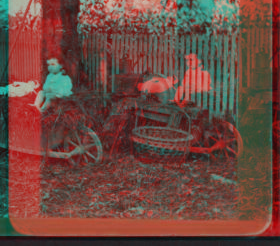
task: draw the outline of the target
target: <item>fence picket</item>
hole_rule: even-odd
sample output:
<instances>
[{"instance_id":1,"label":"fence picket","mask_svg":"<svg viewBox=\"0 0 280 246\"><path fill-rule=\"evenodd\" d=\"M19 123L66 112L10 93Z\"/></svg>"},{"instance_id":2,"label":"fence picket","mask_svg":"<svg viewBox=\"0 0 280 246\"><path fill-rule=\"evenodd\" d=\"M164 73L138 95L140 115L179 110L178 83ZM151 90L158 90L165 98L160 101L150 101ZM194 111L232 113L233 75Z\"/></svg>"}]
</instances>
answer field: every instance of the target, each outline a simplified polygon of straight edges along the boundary
<instances>
[{"instance_id":1,"label":"fence picket","mask_svg":"<svg viewBox=\"0 0 280 246\"><path fill-rule=\"evenodd\" d=\"M250 87L251 77L250 73L251 69L250 70L251 60L251 48L250 50L251 46L251 32L249 31L247 35L248 38L247 43L247 85L248 89Z\"/></svg>"},{"instance_id":2,"label":"fence picket","mask_svg":"<svg viewBox=\"0 0 280 246\"><path fill-rule=\"evenodd\" d=\"M251 65L252 65L251 69L254 69L255 67L255 56L256 42L256 38L255 34L256 32L256 28L252 28L251 31L251 39L252 41L250 49L251 53ZM252 82L254 82L253 80Z\"/></svg>"},{"instance_id":3,"label":"fence picket","mask_svg":"<svg viewBox=\"0 0 280 246\"><path fill-rule=\"evenodd\" d=\"M268 49L269 45L268 44L270 43L270 39L271 33L270 35L271 31L270 33L270 28L266 28L265 33L264 37L265 35L264 45L265 49L265 53L268 53ZM278 30L278 34L280 37L280 33Z\"/></svg>"},{"instance_id":4,"label":"fence picket","mask_svg":"<svg viewBox=\"0 0 280 246\"><path fill-rule=\"evenodd\" d=\"M167 57L168 47L168 38L167 34L165 34L164 39L164 75L168 76L168 69L167 65L168 67L167 61L168 61Z\"/></svg>"},{"instance_id":5,"label":"fence picket","mask_svg":"<svg viewBox=\"0 0 280 246\"><path fill-rule=\"evenodd\" d=\"M203 55L204 67L205 70L208 71L208 60L209 44L209 40L207 36L205 35L203 35L204 45ZM204 90L203 95L203 108L206 109L208 108L208 94L207 90L209 82L207 77L205 78L204 76L203 81L203 86Z\"/></svg>"},{"instance_id":6,"label":"fence picket","mask_svg":"<svg viewBox=\"0 0 280 246\"><path fill-rule=\"evenodd\" d=\"M191 83L192 81L191 86L191 101L196 102L196 85L197 87L196 81L197 83L196 77L196 73L192 72L192 70L190 70L191 72ZM197 37L194 33L194 35L192 35L192 49L191 49L193 54L196 54L196 47L197 41Z\"/></svg>"},{"instance_id":7,"label":"fence picket","mask_svg":"<svg viewBox=\"0 0 280 246\"><path fill-rule=\"evenodd\" d=\"M255 41L256 48L255 46L256 50L256 53L260 52L259 51L259 36L260 28L258 27L256 27L255 30L256 31L255 35L256 43Z\"/></svg>"},{"instance_id":8,"label":"fence picket","mask_svg":"<svg viewBox=\"0 0 280 246\"><path fill-rule=\"evenodd\" d=\"M153 48L153 64L154 62L153 69L153 73L156 74L157 72L157 35L153 35L153 39L154 43Z\"/></svg>"},{"instance_id":9,"label":"fence picket","mask_svg":"<svg viewBox=\"0 0 280 246\"><path fill-rule=\"evenodd\" d=\"M216 60L217 60L216 75L216 103L215 114L216 116L220 116L221 109L220 106L221 102L220 98L221 94L221 62L222 54L221 49L217 48L217 52L218 54ZM222 35L218 35L218 47L222 47Z\"/></svg>"},{"instance_id":10,"label":"fence picket","mask_svg":"<svg viewBox=\"0 0 280 246\"><path fill-rule=\"evenodd\" d=\"M143 71L146 72L147 70L147 66L148 68L147 63L147 59L148 43L148 38L147 34L144 34L144 49L143 64L144 62L143 67Z\"/></svg>"},{"instance_id":11,"label":"fence picket","mask_svg":"<svg viewBox=\"0 0 280 246\"><path fill-rule=\"evenodd\" d=\"M175 46L175 66L174 73L177 79L178 77L179 79L179 75L178 62L179 56L178 58L179 48L179 37L180 36L176 35ZM175 87L174 80L173 82L173 86ZM173 99L172 97L171 99Z\"/></svg>"},{"instance_id":12,"label":"fence picket","mask_svg":"<svg viewBox=\"0 0 280 246\"><path fill-rule=\"evenodd\" d=\"M228 96L228 65L227 61L228 57L228 35L225 35L224 38L224 49L223 66L223 101L222 110L223 114L225 112L227 108Z\"/></svg>"},{"instance_id":13,"label":"fence picket","mask_svg":"<svg viewBox=\"0 0 280 246\"><path fill-rule=\"evenodd\" d=\"M116 52L115 50L116 54L116 74L119 74L119 67L120 51L120 47L119 49L120 45L120 36L121 35L117 34L116 39Z\"/></svg>"},{"instance_id":14,"label":"fence picket","mask_svg":"<svg viewBox=\"0 0 280 246\"><path fill-rule=\"evenodd\" d=\"M210 65L210 71L211 81L215 82L214 78L215 68L215 38L213 34L211 37L211 48ZM209 101L209 115L211 119L212 119L214 112L214 91L216 87L216 85L217 84L213 83L213 88L214 89L210 90Z\"/></svg>"},{"instance_id":15,"label":"fence picket","mask_svg":"<svg viewBox=\"0 0 280 246\"><path fill-rule=\"evenodd\" d=\"M183 34L180 38L180 44L181 48L180 53L180 71L179 86L184 84L180 84L180 80L181 82L182 83L183 83L184 75L184 56L185 52L184 54L185 46L185 37ZM184 89L183 90L184 92Z\"/></svg>"},{"instance_id":16,"label":"fence picket","mask_svg":"<svg viewBox=\"0 0 280 246\"><path fill-rule=\"evenodd\" d=\"M148 58L149 62L148 63L148 69L151 73L152 71L152 36L153 35L149 34L149 41L148 50L149 48Z\"/></svg>"},{"instance_id":17,"label":"fence picket","mask_svg":"<svg viewBox=\"0 0 280 246\"><path fill-rule=\"evenodd\" d=\"M187 86L184 86L184 90L185 98L187 101L190 100L190 76L186 77L188 78L186 82L185 80L184 83L185 83L189 86L185 87ZM191 44L190 36L187 36L186 41L186 54L190 54L190 50ZM186 63L185 65L185 71L189 70L188 69L188 67ZM186 90L187 88L187 92Z\"/></svg>"},{"instance_id":18,"label":"fence picket","mask_svg":"<svg viewBox=\"0 0 280 246\"><path fill-rule=\"evenodd\" d=\"M237 71L237 75L236 82L234 85L235 86L234 91L234 96L235 94L234 101L235 101L234 105L235 113L234 115L235 117L236 126L238 130L238 127L239 121L237 120L238 118L238 113L239 107L238 103L239 97L238 99L240 89L239 88L239 81L242 81L242 69L239 68L242 68L242 52L240 48L241 47L240 42L241 44L241 33L236 34L239 35L239 39L238 37L239 42L235 49L236 50L235 55L235 64L238 64L234 67Z\"/></svg>"},{"instance_id":19,"label":"fence picket","mask_svg":"<svg viewBox=\"0 0 280 246\"><path fill-rule=\"evenodd\" d=\"M173 38L171 33L169 37L169 43L168 41L169 45L169 76L173 76Z\"/></svg>"},{"instance_id":20,"label":"fence picket","mask_svg":"<svg viewBox=\"0 0 280 246\"><path fill-rule=\"evenodd\" d=\"M163 40L160 36L159 38L159 46L158 51L159 49L158 58L158 73L160 74L164 74L163 69L163 58L162 60L163 56L164 49L163 44Z\"/></svg>"},{"instance_id":21,"label":"fence picket","mask_svg":"<svg viewBox=\"0 0 280 246\"><path fill-rule=\"evenodd\" d=\"M134 52L135 58L135 62L136 66L135 64L135 70L134 70L136 74L139 72L139 68L138 53L138 48L139 36L140 35L136 34L135 39L135 45L134 49L135 47Z\"/></svg>"},{"instance_id":22,"label":"fence picket","mask_svg":"<svg viewBox=\"0 0 280 246\"><path fill-rule=\"evenodd\" d=\"M124 46L125 50L125 54L128 55L128 49L129 45L128 47L128 41L129 35L125 35L125 42Z\"/></svg>"},{"instance_id":23,"label":"fence picket","mask_svg":"<svg viewBox=\"0 0 280 246\"><path fill-rule=\"evenodd\" d=\"M95 72L95 76L96 86L97 87L96 90L99 91L100 85L100 63L101 65L100 60L100 53L101 39L100 34L97 34L96 39L96 49L95 53L96 63L95 69L96 68Z\"/></svg>"},{"instance_id":24,"label":"fence picket","mask_svg":"<svg viewBox=\"0 0 280 246\"><path fill-rule=\"evenodd\" d=\"M234 89L235 80L234 76L235 74L235 59L236 55L238 55L236 51L236 48L234 40L236 40L236 34L235 32L232 36L232 40L231 51L230 56L231 54L230 71L230 85L229 102L229 110L232 111L234 106L234 98L235 92L234 94L235 88Z\"/></svg>"},{"instance_id":25,"label":"fence picket","mask_svg":"<svg viewBox=\"0 0 280 246\"><path fill-rule=\"evenodd\" d=\"M112 34L112 73L111 77L112 75L112 80L111 91L113 92L115 91L114 87L115 83L115 73L116 75L115 68L115 64L116 58L115 60L116 48L116 34Z\"/></svg>"},{"instance_id":26,"label":"fence picket","mask_svg":"<svg viewBox=\"0 0 280 246\"><path fill-rule=\"evenodd\" d=\"M133 60L133 53L132 55L133 47L133 35L129 35L129 43L128 47L129 51L129 60L130 58L132 62ZM131 69L133 69L132 67Z\"/></svg>"},{"instance_id":27,"label":"fence picket","mask_svg":"<svg viewBox=\"0 0 280 246\"><path fill-rule=\"evenodd\" d=\"M107 52L106 48L107 40L107 34L105 34L104 43L104 59L105 65L103 73L104 71L104 95L108 94L107 93L107 63L108 65L107 60ZM106 104L106 101L105 102Z\"/></svg>"},{"instance_id":28,"label":"fence picket","mask_svg":"<svg viewBox=\"0 0 280 246\"><path fill-rule=\"evenodd\" d=\"M92 86L91 90L92 89L95 90L97 89L96 80L96 64L97 66L96 59L96 43L97 45L96 38L96 34L91 34L91 43L90 45L91 53L90 53L92 58L90 62L89 63L90 71L90 75Z\"/></svg>"},{"instance_id":29,"label":"fence picket","mask_svg":"<svg viewBox=\"0 0 280 246\"><path fill-rule=\"evenodd\" d=\"M202 36L198 36L198 59L202 60L202 49L203 51L202 42ZM201 91L198 90L197 95L197 106L200 107L201 107ZM202 84L202 78L199 78L200 74L196 74L197 80L197 86L198 88L202 88L201 82Z\"/></svg>"},{"instance_id":30,"label":"fence picket","mask_svg":"<svg viewBox=\"0 0 280 246\"><path fill-rule=\"evenodd\" d=\"M89 39L89 35L87 34L85 35L84 36L85 40L84 41L85 45L84 43L84 48L86 56L86 58L84 62L85 70L87 71L85 71L88 75L88 62L89 58L88 60L89 56L88 58L89 54L88 51ZM89 78L90 80L90 77Z\"/></svg>"},{"instance_id":31,"label":"fence picket","mask_svg":"<svg viewBox=\"0 0 280 246\"><path fill-rule=\"evenodd\" d=\"M139 36L139 55L140 53L139 62L139 73L142 74L143 63L142 56L143 39L141 38L144 36L140 35Z\"/></svg>"}]
</instances>

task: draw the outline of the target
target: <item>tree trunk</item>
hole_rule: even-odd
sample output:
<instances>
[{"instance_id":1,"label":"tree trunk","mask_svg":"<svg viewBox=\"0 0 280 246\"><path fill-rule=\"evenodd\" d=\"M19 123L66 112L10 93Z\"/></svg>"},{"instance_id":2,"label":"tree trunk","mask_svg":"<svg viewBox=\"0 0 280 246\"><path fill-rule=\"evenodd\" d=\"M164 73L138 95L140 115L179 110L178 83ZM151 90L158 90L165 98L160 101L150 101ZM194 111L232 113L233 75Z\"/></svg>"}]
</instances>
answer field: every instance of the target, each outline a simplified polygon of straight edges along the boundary
<instances>
[{"instance_id":1,"label":"tree trunk","mask_svg":"<svg viewBox=\"0 0 280 246\"><path fill-rule=\"evenodd\" d=\"M73 83L74 89L77 89L79 82L79 73L81 61L81 54L78 36L78 32L77 28L78 22L79 5L80 1L78 0L42 0L43 17L43 21L42 25L43 31L43 37L42 42L43 50L42 54L44 78L46 77L47 71L46 60L51 56L55 54L63 57L67 74L71 77Z\"/></svg>"}]
</instances>

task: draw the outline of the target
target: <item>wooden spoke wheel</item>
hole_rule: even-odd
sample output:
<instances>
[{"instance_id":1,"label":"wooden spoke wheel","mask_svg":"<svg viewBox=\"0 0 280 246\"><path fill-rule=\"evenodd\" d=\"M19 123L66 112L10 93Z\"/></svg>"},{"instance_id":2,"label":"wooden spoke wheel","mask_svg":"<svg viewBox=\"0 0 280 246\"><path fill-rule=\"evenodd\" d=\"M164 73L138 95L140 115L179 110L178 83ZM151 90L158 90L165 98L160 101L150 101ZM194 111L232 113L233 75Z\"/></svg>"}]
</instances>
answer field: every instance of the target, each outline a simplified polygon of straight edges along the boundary
<instances>
[{"instance_id":1,"label":"wooden spoke wheel","mask_svg":"<svg viewBox=\"0 0 280 246\"><path fill-rule=\"evenodd\" d=\"M64 140L64 149L70 156L68 159L72 165L79 165L80 163L91 164L96 164L102 161L103 155L103 150L102 145L99 138L94 131L87 127L84 126L79 129L71 130Z\"/></svg>"},{"instance_id":2,"label":"wooden spoke wheel","mask_svg":"<svg viewBox=\"0 0 280 246\"><path fill-rule=\"evenodd\" d=\"M211 126L209 130L205 131L204 136L204 146L210 149L210 156L212 160L218 162L218 161L235 160L240 157L243 151L243 141L239 132L231 123L225 121L221 121Z\"/></svg>"}]
</instances>

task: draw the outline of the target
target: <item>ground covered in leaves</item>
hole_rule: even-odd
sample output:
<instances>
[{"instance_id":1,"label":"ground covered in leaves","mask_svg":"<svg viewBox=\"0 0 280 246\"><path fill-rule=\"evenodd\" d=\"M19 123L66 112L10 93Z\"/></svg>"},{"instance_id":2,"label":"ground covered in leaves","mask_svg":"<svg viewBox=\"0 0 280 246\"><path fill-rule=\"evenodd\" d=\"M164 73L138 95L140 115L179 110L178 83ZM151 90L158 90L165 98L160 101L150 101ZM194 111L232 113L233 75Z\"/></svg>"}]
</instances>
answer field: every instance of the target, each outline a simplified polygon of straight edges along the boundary
<instances>
[{"instance_id":1,"label":"ground covered in leaves","mask_svg":"<svg viewBox=\"0 0 280 246\"><path fill-rule=\"evenodd\" d=\"M62 161L45 165L41 173L41 211L45 216L58 217L114 218L134 218L183 219L229 219L235 217L237 198L236 182L237 178L234 165L224 164L213 165L206 156L189 158L187 162L180 165L144 164L136 161L131 155L113 162L107 161L95 166L80 166L76 168L71 167L68 163Z\"/></svg>"},{"instance_id":2,"label":"ground covered in leaves","mask_svg":"<svg viewBox=\"0 0 280 246\"><path fill-rule=\"evenodd\" d=\"M236 164L223 162L215 163L205 155L190 155L186 162L180 165L146 164L137 161L131 156L118 157L112 161L108 160L99 165L91 166L81 165L74 167L64 160L51 160L45 164L39 163L40 167L40 216L47 217L109 218L128 218L141 219L146 218L169 219L199 219L203 220L220 219L231 219L239 217L241 210L244 217L257 216L249 213L248 202L259 209L258 216L270 214L270 195L267 191L271 184L269 166L263 164L266 160L257 156L257 151L246 154L251 155L245 171L245 175L237 177ZM2 154L1 159L1 183L1 202L0 217L8 217L8 183L6 155ZM41 160L34 156L17 153L15 167L13 172L24 172L32 176L32 170L24 170L35 165L34 160ZM30 195L38 184L32 184L27 178L22 176L20 181L10 178L10 187L24 187L25 191L31 190ZM32 209L28 204L33 198L23 197L19 191L10 190L19 194L13 198L18 199L18 203L25 203L25 210ZM245 183L242 189L238 188L238 183ZM245 198L238 203L238 196Z\"/></svg>"}]
</instances>

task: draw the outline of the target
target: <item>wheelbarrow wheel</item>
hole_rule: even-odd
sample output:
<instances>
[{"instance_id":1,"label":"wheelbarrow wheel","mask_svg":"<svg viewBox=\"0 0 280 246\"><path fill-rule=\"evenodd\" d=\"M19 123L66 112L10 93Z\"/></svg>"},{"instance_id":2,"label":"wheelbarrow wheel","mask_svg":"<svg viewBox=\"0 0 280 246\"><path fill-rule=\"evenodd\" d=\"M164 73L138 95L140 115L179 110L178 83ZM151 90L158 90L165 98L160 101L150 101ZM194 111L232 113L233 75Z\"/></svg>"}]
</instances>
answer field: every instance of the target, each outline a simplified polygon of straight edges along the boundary
<instances>
[{"instance_id":1,"label":"wheelbarrow wheel","mask_svg":"<svg viewBox=\"0 0 280 246\"><path fill-rule=\"evenodd\" d=\"M68 159L71 164L76 166L82 163L87 164L93 165L98 163L102 161L103 155L103 150L102 145L99 138L94 131L84 125L83 127L73 130L69 131L68 135L64 138L64 149L69 155Z\"/></svg>"},{"instance_id":2,"label":"wheelbarrow wheel","mask_svg":"<svg viewBox=\"0 0 280 246\"><path fill-rule=\"evenodd\" d=\"M210 157L213 161L217 162L235 160L242 155L243 151L243 141L239 132L231 123L224 121L219 121L212 125L209 130L206 131L204 135L205 135L204 142L204 146L213 150L210 153Z\"/></svg>"}]
</instances>

